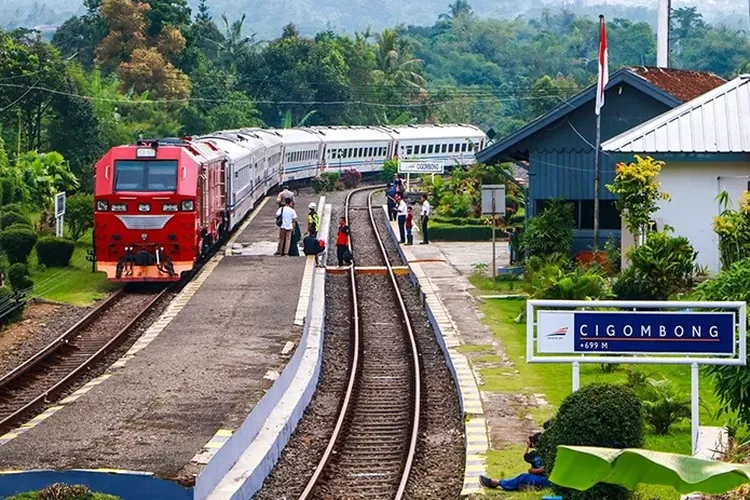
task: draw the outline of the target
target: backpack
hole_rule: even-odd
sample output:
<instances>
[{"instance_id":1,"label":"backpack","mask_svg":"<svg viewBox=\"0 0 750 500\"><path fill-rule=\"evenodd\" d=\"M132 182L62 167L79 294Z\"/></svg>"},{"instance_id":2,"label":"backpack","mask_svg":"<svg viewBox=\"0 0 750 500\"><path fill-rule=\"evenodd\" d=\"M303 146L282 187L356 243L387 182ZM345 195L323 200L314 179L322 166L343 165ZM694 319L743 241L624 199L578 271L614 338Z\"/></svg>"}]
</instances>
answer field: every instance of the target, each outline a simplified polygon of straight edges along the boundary
<instances>
[{"instance_id":1,"label":"backpack","mask_svg":"<svg viewBox=\"0 0 750 500\"><path fill-rule=\"evenodd\" d=\"M281 207L281 210L278 216L276 216L276 224L279 229L282 225L283 207Z\"/></svg>"}]
</instances>

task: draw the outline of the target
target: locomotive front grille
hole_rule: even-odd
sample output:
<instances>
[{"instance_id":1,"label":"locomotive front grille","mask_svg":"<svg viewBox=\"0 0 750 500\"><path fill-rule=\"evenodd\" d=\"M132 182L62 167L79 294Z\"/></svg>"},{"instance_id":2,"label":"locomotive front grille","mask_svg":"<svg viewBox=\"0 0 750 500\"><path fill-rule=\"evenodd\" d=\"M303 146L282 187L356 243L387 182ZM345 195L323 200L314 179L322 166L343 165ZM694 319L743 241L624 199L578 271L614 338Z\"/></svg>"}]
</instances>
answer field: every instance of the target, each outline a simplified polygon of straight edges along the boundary
<instances>
[{"instance_id":1,"label":"locomotive front grille","mask_svg":"<svg viewBox=\"0 0 750 500\"><path fill-rule=\"evenodd\" d=\"M117 215L116 217L124 224L127 229L132 230L161 230L174 215Z\"/></svg>"}]
</instances>

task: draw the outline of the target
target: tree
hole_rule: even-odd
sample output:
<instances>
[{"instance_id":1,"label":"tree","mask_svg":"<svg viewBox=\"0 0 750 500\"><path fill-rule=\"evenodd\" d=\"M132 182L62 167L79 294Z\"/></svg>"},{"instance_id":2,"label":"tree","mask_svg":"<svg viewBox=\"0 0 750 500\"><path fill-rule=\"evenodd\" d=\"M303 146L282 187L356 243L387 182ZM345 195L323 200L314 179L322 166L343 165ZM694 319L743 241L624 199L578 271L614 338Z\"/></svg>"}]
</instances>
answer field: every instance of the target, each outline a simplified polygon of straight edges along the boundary
<instances>
[{"instance_id":1,"label":"tree","mask_svg":"<svg viewBox=\"0 0 750 500\"><path fill-rule=\"evenodd\" d=\"M198 7L197 6L198 13L195 18L196 23L206 23L212 21L212 18L210 14L208 5L206 0L199 0Z\"/></svg>"},{"instance_id":2,"label":"tree","mask_svg":"<svg viewBox=\"0 0 750 500\"><path fill-rule=\"evenodd\" d=\"M59 49L63 57L74 59L88 69L92 68L94 64L96 49L107 34L106 26L98 12L90 15L72 17L64 22L55 32L52 39L52 44Z\"/></svg>"},{"instance_id":3,"label":"tree","mask_svg":"<svg viewBox=\"0 0 750 500\"><path fill-rule=\"evenodd\" d=\"M669 194L659 191L660 183L656 177L664 166L664 162L655 160L650 157L642 158L636 154L635 161L629 164L620 163L616 167L614 182L605 186L609 191L618 196L616 203L618 211L622 214L625 224L639 245L651 220L651 215L659 209L658 200L669 200Z\"/></svg>"},{"instance_id":4,"label":"tree","mask_svg":"<svg viewBox=\"0 0 750 500\"><path fill-rule=\"evenodd\" d=\"M0 88L0 125L7 129L17 130L20 119L21 125L21 142L20 149L27 150L42 148L44 144L44 126L55 112L55 94L46 89L61 92L69 91L65 62L61 58L57 49L42 40L38 32L20 29L10 33L0 32L0 82L9 82Z\"/></svg>"},{"instance_id":5,"label":"tree","mask_svg":"<svg viewBox=\"0 0 750 500\"><path fill-rule=\"evenodd\" d=\"M449 13L441 14L438 19L444 19L450 21L454 20L462 16L469 16L473 15L472 9L469 4L467 0L455 0L455 2L449 5Z\"/></svg>"},{"instance_id":6,"label":"tree","mask_svg":"<svg viewBox=\"0 0 750 500\"><path fill-rule=\"evenodd\" d=\"M254 34L246 37L243 33L243 27L246 17L244 13L240 19L230 23L225 15L221 15L225 30L223 41L218 43L220 50L220 58L222 62L223 68L233 74L236 72L238 59L246 55L253 45L255 45Z\"/></svg>"},{"instance_id":7,"label":"tree","mask_svg":"<svg viewBox=\"0 0 750 500\"><path fill-rule=\"evenodd\" d=\"M178 27L182 23L189 24L189 11L182 0L177 0L171 8L161 0L152 0L151 5L144 3L134 3L129 0L103 0L100 8L100 12L110 31L97 50L97 59L107 68L116 69L124 92L132 89L139 93L150 91L153 98L182 99L190 95L190 81L186 74L174 66L170 61L176 58L185 48L185 39ZM187 20L183 19L186 11L188 16ZM152 7L156 11L151 15ZM168 23L173 20L175 24Z\"/></svg>"},{"instance_id":8,"label":"tree","mask_svg":"<svg viewBox=\"0 0 750 500\"><path fill-rule=\"evenodd\" d=\"M79 186L78 180L71 171L68 163L61 154L55 151L47 153L39 153L34 150L20 155L16 168L21 171L22 187L26 192L27 200L37 207L49 207L56 193L75 191Z\"/></svg>"},{"instance_id":9,"label":"tree","mask_svg":"<svg viewBox=\"0 0 750 500\"><path fill-rule=\"evenodd\" d=\"M67 222L70 233L74 241L79 240L89 228L93 227L94 207L94 200L92 195L77 194L68 198L66 202L66 206L65 221Z\"/></svg>"},{"instance_id":10,"label":"tree","mask_svg":"<svg viewBox=\"0 0 750 500\"><path fill-rule=\"evenodd\" d=\"M226 102L223 102L211 109L210 114L210 121L213 125L213 129L233 129L249 127L255 127L263 125L259 117L260 113L249 98L244 93L237 91L233 91L225 96Z\"/></svg>"},{"instance_id":11,"label":"tree","mask_svg":"<svg viewBox=\"0 0 750 500\"><path fill-rule=\"evenodd\" d=\"M422 90L426 85L426 81L421 72L422 60L410 57L408 51L408 42L400 37L396 30L385 29L381 33L376 35L376 69L373 73L377 79L386 82L392 82L396 84L418 90Z\"/></svg>"},{"instance_id":12,"label":"tree","mask_svg":"<svg viewBox=\"0 0 750 500\"><path fill-rule=\"evenodd\" d=\"M559 75L554 79L546 75L534 81L531 91L531 98L528 105L530 111L529 118L536 118L542 115L563 103L573 95L578 92L578 88L573 80Z\"/></svg>"}]
</instances>

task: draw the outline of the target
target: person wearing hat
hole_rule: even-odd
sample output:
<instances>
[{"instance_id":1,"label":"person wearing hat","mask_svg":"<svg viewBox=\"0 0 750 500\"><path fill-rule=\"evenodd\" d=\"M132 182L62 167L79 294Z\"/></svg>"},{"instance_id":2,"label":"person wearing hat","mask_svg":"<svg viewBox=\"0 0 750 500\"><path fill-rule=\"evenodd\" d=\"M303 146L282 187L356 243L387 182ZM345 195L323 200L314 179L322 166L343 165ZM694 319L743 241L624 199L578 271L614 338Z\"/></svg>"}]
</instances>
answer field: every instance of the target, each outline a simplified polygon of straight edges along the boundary
<instances>
[{"instance_id":1,"label":"person wearing hat","mask_svg":"<svg viewBox=\"0 0 750 500\"><path fill-rule=\"evenodd\" d=\"M317 238L317 234L319 229L319 215L316 210L317 208L316 203L312 202L308 204L309 212L307 219L307 234L313 238Z\"/></svg>"}]
</instances>

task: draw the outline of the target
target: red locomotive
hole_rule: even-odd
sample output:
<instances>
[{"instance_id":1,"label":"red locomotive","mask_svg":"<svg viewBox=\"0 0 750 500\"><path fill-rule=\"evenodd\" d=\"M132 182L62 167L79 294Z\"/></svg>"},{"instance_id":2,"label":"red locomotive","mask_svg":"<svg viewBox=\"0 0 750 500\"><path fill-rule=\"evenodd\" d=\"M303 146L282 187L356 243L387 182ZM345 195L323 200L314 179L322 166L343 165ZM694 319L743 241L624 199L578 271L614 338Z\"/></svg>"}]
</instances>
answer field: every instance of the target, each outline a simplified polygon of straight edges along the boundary
<instances>
[{"instance_id":1,"label":"red locomotive","mask_svg":"<svg viewBox=\"0 0 750 500\"><path fill-rule=\"evenodd\" d=\"M112 148L95 166L95 211L94 248L97 270L106 272L111 281L175 281L180 279L181 274L194 268L196 260L228 231L226 207L225 153L208 142L196 142L189 139L168 139Z\"/></svg>"}]
</instances>

